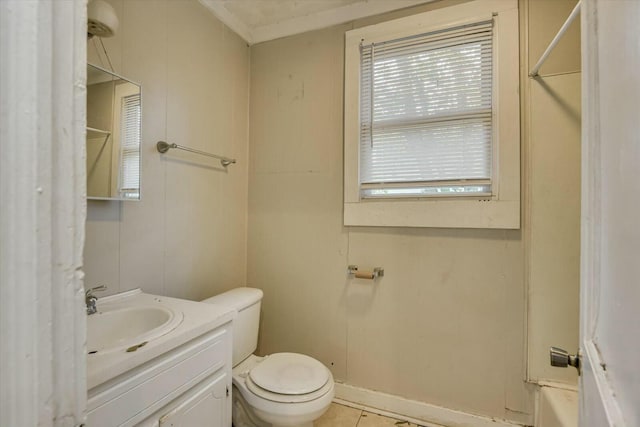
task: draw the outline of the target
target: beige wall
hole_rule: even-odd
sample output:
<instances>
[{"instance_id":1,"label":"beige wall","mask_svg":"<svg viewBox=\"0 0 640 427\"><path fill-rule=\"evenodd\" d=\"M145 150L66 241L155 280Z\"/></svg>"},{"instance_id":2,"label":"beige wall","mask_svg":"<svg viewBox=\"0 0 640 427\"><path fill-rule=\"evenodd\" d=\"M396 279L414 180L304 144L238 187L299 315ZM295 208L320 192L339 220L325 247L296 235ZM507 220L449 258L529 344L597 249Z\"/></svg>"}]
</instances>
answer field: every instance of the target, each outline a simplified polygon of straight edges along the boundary
<instances>
[{"instance_id":1,"label":"beige wall","mask_svg":"<svg viewBox=\"0 0 640 427\"><path fill-rule=\"evenodd\" d=\"M571 319L577 318L577 307L567 301L577 297L578 220L576 179L579 175L578 135L575 131L575 116L555 104L576 104L579 76L559 77L547 81L556 91L544 91L523 77L523 229L514 231L486 230L370 228L342 227L343 125L342 121L344 32L352 28L451 4L446 2L428 5L253 46L251 50L251 89L249 199L248 284L265 290L259 352L296 351L310 354L330 366L337 381L460 410L530 423L533 403L532 388L523 381L527 376L527 347L536 346L529 354L548 363L541 346L549 339L547 322L528 318L532 312L538 320L549 307L555 314L565 309ZM574 1L537 1L521 3L521 39L526 52L528 36L552 38ZM348 264L385 267L385 277L376 284L347 278ZM579 65L579 46L562 47L543 71L567 71L567 62ZM571 321L552 326L561 332L552 338L577 337L577 326ZM549 277L536 275L544 270L564 273L548 282ZM527 311L527 294L538 294L543 298L532 302ZM527 341L527 330L539 338ZM523 53L522 66L527 67L527 55Z\"/></svg>"},{"instance_id":2,"label":"beige wall","mask_svg":"<svg viewBox=\"0 0 640 427\"><path fill-rule=\"evenodd\" d=\"M246 246L249 49L241 39L222 24L196 1L111 0L121 22L117 35L104 41L116 72L142 84L142 200L138 202L107 202L89 201L85 255L86 286L107 283L110 294L138 287L148 292L191 299L200 299L244 283L246 271ZM175 151L163 156L156 151L155 144L160 139L237 158L238 162L224 171L215 160ZM89 61L107 67L96 55L94 43L89 41Z\"/></svg>"}]
</instances>

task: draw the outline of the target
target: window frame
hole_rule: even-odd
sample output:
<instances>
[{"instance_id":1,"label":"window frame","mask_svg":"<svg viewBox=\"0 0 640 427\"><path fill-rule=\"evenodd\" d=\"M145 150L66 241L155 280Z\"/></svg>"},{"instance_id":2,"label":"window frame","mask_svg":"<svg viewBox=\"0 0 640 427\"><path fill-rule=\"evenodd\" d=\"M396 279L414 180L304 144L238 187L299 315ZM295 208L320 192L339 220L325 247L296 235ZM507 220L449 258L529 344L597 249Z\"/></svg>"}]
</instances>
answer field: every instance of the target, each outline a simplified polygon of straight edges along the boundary
<instances>
[{"instance_id":1,"label":"window frame","mask_svg":"<svg viewBox=\"0 0 640 427\"><path fill-rule=\"evenodd\" d=\"M349 31L345 35L344 178L344 225L363 226L444 227L459 228L493 228L520 229L520 126L518 0L486 0L467 3L435 10ZM492 196L457 196L416 198L361 198L359 164L360 136L360 42L374 43L458 26L487 19L493 17L494 22L493 61L494 85L493 89Z\"/></svg>"}]
</instances>

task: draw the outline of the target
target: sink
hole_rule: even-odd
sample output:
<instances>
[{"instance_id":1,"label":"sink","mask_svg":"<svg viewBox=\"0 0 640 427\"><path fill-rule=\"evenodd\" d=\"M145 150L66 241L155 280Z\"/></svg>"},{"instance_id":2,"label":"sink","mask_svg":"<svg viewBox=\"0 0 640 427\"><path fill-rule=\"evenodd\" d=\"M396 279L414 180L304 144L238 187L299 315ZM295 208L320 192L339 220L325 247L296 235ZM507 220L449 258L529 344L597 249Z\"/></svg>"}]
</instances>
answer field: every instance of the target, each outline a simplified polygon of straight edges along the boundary
<instances>
[{"instance_id":1,"label":"sink","mask_svg":"<svg viewBox=\"0 0 640 427\"><path fill-rule=\"evenodd\" d=\"M166 307L158 306L147 306L99 308L97 313L87 316L87 347L89 354L101 354L120 350L132 352L143 346L149 341L171 332L182 322L183 315Z\"/></svg>"},{"instance_id":2,"label":"sink","mask_svg":"<svg viewBox=\"0 0 640 427\"><path fill-rule=\"evenodd\" d=\"M145 293L138 289L132 289L124 292L99 298L96 306L97 312L91 315L85 315L87 326L87 350L91 353L86 356L87 388L95 392L91 396L99 401L99 406L105 404L103 392L110 389L113 384L100 389L96 388L128 372L152 372L145 369L162 361L169 363L163 369L183 357L175 358L179 348L196 348L191 346L200 345L198 339L219 327L231 328L230 322L236 317L236 310L229 306L210 304ZM137 382L132 376L120 377L120 384L131 384L129 380ZM143 379L151 379L147 375ZM112 424L107 419L106 424Z\"/></svg>"}]
</instances>

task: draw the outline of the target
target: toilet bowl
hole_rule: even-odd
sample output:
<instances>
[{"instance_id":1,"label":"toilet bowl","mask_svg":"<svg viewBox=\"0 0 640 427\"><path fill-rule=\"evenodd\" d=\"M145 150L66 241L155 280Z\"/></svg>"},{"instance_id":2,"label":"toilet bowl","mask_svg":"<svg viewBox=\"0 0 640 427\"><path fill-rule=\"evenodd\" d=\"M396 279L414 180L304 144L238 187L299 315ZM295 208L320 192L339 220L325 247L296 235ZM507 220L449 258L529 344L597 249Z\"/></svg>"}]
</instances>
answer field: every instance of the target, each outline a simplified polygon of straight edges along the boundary
<instances>
[{"instance_id":1,"label":"toilet bowl","mask_svg":"<svg viewBox=\"0 0 640 427\"><path fill-rule=\"evenodd\" d=\"M320 417L328 408L334 396L334 382L331 373L319 362L307 356L293 353L278 353L262 358L252 355L233 369L234 399L239 399L239 404L234 406L234 411L243 410L246 414L234 414L234 427L240 427L256 425L260 427L267 426L312 426L314 420ZM244 419L252 420L252 423L243 423Z\"/></svg>"},{"instance_id":2,"label":"toilet bowl","mask_svg":"<svg viewBox=\"0 0 640 427\"><path fill-rule=\"evenodd\" d=\"M232 418L234 427L311 427L314 420L320 417L328 408L334 396L334 382L331 372L320 362L306 355L295 353L277 353L261 357L252 354L257 346L260 307L263 294L261 290L250 288L238 288L202 301L206 303L229 306L238 310L238 315L233 324L233 369L232 374L233 388L232 392L233 404Z\"/></svg>"}]
</instances>

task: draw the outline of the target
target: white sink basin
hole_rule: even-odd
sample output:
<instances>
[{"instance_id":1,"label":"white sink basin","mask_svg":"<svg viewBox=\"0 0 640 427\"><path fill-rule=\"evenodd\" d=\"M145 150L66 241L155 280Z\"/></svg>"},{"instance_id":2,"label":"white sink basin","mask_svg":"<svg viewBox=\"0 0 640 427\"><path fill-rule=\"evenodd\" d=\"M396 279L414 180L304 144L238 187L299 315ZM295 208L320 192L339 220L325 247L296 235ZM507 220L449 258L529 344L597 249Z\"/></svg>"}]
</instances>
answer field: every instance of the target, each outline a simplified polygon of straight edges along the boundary
<instances>
[{"instance_id":1,"label":"white sink basin","mask_svg":"<svg viewBox=\"0 0 640 427\"><path fill-rule=\"evenodd\" d=\"M100 354L119 350L132 352L143 346L148 342L170 332L179 325L183 317L182 313L177 313L168 308L160 306L135 306L133 307L115 307L102 309L99 307L96 313L88 316L87 325L87 348L89 354Z\"/></svg>"}]
</instances>

